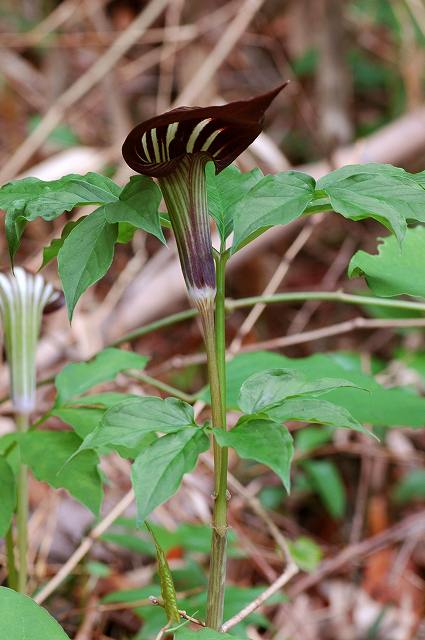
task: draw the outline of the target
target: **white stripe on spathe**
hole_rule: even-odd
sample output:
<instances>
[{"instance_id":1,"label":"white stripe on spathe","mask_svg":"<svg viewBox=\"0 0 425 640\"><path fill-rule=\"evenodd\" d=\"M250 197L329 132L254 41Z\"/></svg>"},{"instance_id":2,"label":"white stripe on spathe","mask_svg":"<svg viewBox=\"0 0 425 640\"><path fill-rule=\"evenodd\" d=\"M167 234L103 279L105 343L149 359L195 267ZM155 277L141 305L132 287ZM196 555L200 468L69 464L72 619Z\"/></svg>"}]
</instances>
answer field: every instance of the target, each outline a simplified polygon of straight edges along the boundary
<instances>
[{"instance_id":1,"label":"white stripe on spathe","mask_svg":"<svg viewBox=\"0 0 425 640\"><path fill-rule=\"evenodd\" d=\"M175 137L178 127L179 124L180 123L177 122L170 124L167 126L166 141L166 147L167 159L170 159L169 150L170 145L173 140Z\"/></svg>"},{"instance_id":2,"label":"white stripe on spathe","mask_svg":"<svg viewBox=\"0 0 425 640\"><path fill-rule=\"evenodd\" d=\"M41 323L42 312L47 303L53 300L57 295L51 284L47 283L40 274L34 275L19 267L15 267L14 274L0 274L0 314L4 336L4 341L10 377L11 395L14 408L16 412L28 414L34 410L35 406L36 378L36 353Z\"/></svg>"},{"instance_id":3,"label":"white stripe on spathe","mask_svg":"<svg viewBox=\"0 0 425 640\"><path fill-rule=\"evenodd\" d=\"M211 122L212 118L207 118L207 119L200 121L194 128L189 137L188 141L186 145L186 151L189 153L193 152L194 146L199 135L204 127Z\"/></svg>"},{"instance_id":4,"label":"white stripe on spathe","mask_svg":"<svg viewBox=\"0 0 425 640\"><path fill-rule=\"evenodd\" d=\"M151 162L152 161L150 156L148 152L146 131L142 136L141 139L142 146L146 157L149 162Z\"/></svg>"},{"instance_id":5,"label":"white stripe on spathe","mask_svg":"<svg viewBox=\"0 0 425 640\"><path fill-rule=\"evenodd\" d=\"M154 151L155 161L160 162L162 160L158 142L156 128L154 128L150 130L150 132L151 138Z\"/></svg>"},{"instance_id":6,"label":"white stripe on spathe","mask_svg":"<svg viewBox=\"0 0 425 640\"><path fill-rule=\"evenodd\" d=\"M224 129L225 128L220 128L211 133L210 135L203 144L201 150L203 151L207 151L215 139Z\"/></svg>"}]
</instances>

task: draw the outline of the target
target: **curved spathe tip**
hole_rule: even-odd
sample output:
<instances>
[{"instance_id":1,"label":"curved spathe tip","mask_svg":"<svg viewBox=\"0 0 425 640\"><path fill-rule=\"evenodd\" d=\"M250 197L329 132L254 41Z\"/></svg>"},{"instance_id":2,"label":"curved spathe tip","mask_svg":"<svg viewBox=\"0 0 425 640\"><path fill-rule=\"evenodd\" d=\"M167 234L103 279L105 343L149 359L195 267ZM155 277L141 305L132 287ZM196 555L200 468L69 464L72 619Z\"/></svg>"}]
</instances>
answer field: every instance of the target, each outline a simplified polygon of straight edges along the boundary
<instances>
[{"instance_id":1,"label":"curved spathe tip","mask_svg":"<svg viewBox=\"0 0 425 640\"><path fill-rule=\"evenodd\" d=\"M249 99L236 101L221 106L199 107L190 107L182 106L150 119L136 126L127 136L122 149L123 156L128 165L138 173L154 177L163 177L170 174L181 159L189 154L203 154L214 162L217 173L233 162L258 136L262 131L265 112L273 100L288 83L285 82L272 90Z\"/></svg>"}]
</instances>

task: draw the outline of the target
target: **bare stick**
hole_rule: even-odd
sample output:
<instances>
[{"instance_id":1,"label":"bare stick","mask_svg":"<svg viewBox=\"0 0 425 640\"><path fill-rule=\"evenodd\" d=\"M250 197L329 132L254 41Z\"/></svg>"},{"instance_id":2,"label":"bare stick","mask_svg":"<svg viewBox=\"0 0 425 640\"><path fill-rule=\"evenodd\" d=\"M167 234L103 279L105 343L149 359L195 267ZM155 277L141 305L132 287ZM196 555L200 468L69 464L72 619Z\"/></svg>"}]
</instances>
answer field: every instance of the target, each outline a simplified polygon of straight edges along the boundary
<instances>
[{"instance_id":1,"label":"bare stick","mask_svg":"<svg viewBox=\"0 0 425 640\"><path fill-rule=\"evenodd\" d=\"M80 545L52 579L35 595L34 600L39 604L45 601L50 595L70 574L99 538L111 525L127 508L134 501L134 492L132 488L102 520L99 524L95 526L89 535L84 539Z\"/></svg>"},{"instance_id":2,"label":"bare stick","mask_svg":"<svg viewBox=\"0 0 425 640\"><path fill-rule=\"evenodd\" d=\"M303 343L349 332L358 329L406 328L414 328L425 327L425 319L387 319L383 320L377 319L370 319L358 317L353 319L321 328L288 336L284 336L246 346L241 349L242 352L254 351L280 348Z\"/></svg>"},{"instance_id":3,"label":"bare stick","mask_svg":"<svg viewBox=\"0 0 425 640\"><path fill-rule=\"evenodd\" d=\"M295 239L283 256L282 259L268 284L261 295L266 296L274 294L289 270L292 261L301 250L309 239L316 225L321 219L321 217L315 217L309 221L309 224L304 227L299 235ZM252 329L266 307L266 303L257 303L251 310L245 319L229 347L228 352L233 354L240 350L244 338Z\"/></svg>"},{"instance_id":4,"label":"bare stick","mask_svg":"<svg viewBox=\"0 0 425 640\"><path fill-rule=\"evenodd\" d=\"M189 615L186 611L182 610L178 610L179 615L183 618L200 626L205 627L205 623L202 621L194 617ZM158 605L159 606L164 607L164 604L162 600L154 596L150 596L149 599L150 603L154 605Z\"/></svg>"},{"instance_id":5,"label":"bare stick","mask_svg":"<svg viewBox=\"0 0 425 640\"><path fill-rule=\"evenodd\" d=\"M425 510L420 511L420 512L408 517L399 523L376 535L366 539L356 544L348 546L335 556L322 562L315 573L303 576L290 588L289 593L291 598L295 597L301 593L311 588L324 579L325 577L342 569L351 562L359 558L363 559L367 556L390 545L403 541L410 537L423 536L425 532Z\"/></svg>"},{"instance_id":6,"label":"bare stick","mask_svg":"<svg viewBox=\"0 0 425 640\"><path fill-rule=\"evenodd\" d=\"M107 51L79 78L66 90L47 112L38 126L16 151L0 172L0 183L14 176L32 156L43 143L54 128L61 120L66 111L99 82L136 41L140 40L146 30L160 14L171 0L152 0L122 34L118 37Z\"/></svg>"},{"instance_id":7,"label":"bare stick","mask_svg":"<svg viewBox=\"0 0 425 640\"><path fill-rule=\"evenodd\" d=\"M235 17L229 25L221 38L195 74L178 97L178 104L189 104L197 97L208 84L211 78L228 55L244 32L256 13L261 7L265 0L247 0L241 5Z\"/></svg>"},{"instance_id":8,"label":"bare stick","mask_svg":"<svg viewBox=\"0 0 425 640\"><path fill-rule=\"evenodd\" d=\"M261 594L254 600L245 607L237 614L224 623L221 630L226 632L238 624L254 611L260 607L264 602L286 585L289 581L298 571L298 567L292 561L278 579L274 582Z\"/></svg>"}]
</instances>

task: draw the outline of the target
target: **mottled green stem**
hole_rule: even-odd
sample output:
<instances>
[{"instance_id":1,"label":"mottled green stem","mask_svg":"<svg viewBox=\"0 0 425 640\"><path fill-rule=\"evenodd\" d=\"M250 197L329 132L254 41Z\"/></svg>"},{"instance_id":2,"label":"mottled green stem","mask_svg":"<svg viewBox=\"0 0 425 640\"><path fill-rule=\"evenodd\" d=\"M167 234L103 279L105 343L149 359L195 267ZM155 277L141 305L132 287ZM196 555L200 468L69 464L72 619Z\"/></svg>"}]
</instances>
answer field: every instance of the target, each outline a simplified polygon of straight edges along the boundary
<instances>
[{"instance_id":1,"label":"mottled green stem","mask_svg":"<svg viewBox=\"0 0 425 640\"><path fill-rule=\"evenodd\" d=\"M228 453L227 448L220 447L214 441L214 495L213 528L208 591L207 617L206 622L208 627L219 630L223 621L223 612L225 588L227 536L227 505L228 501L227 482ZM226 429L226 391L225 368L225 266L228 257L223 251L216 259L217 292L215 302L215 330L214 337L206 336L207 351L208 357L211 394L212 420L214 428Z\"/></svg>"},{"instance_id":2,"label":"mottled green stem","mask_svg":"<svg viewBox=\"0 0 425 640\"><path fill-rule=\"evenodd\" d=\"M6 546L7 566L8 575L7 576L7 581L9 588L16 590L17 588L17 573L15 559L15 554L13 534L13 525L12 523L6 534L5 541Z\"/></svg>"},{"instance_id":3,"label":"mottled green stem","mask_svg":"<svg viewBox=\"0 0 425 640\"><path fill-rule=\"evenodd\" d=\"M26 465L21 463L18 472L17 501L17 515L16 519L17 529L17 544L19 556L19 563L17 589L20 593L25 593L27 581L27 567L28 535L27 531L28 523L28 470ZM29 424L27 414L16 414L16 424L18 432L27 432Z\"/></svg>"}]
</instances>

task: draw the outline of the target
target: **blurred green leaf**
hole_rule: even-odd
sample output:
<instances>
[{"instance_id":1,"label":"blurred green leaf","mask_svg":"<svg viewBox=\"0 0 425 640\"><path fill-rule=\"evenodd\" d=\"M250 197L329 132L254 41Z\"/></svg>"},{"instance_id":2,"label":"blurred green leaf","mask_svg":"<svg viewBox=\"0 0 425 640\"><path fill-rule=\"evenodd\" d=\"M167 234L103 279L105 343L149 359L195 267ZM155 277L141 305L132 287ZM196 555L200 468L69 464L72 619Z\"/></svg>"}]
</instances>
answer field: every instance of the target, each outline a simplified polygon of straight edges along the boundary
<instances>
[{"instance_id":1,"label":"blurred green leaf","mask_svg":"<svg viewBox=\"0 0 425 640\"><path fill-rule=\"evenodd\" d=\"M335 429L331 427L322 426L324 427L309 427L298 430L295 435L295 447L298 452L305 453L312 451L321 446L331 441Z\"/></svg>"},{"instance_id":2,"label":"blurred green leaf","mask_svg":"<svg viewBox=\"0 0 425 640\"><path fill-rule=\"evenodd\" d=\"M392 495L395 501L402 504L417 499L421 500L425 499L425 469L414 469L406 474L398 483L395 488Z\"/></svg>"},{"instance_id":3,"label":"blurred green leaf","mask_svg":"<svg viewBox=\"0 0 425 640\"><path fill-rule=\"evenodd\" d=\"M299 568L310 573L316 569L322 558L322 550L312 539L305 536L302 536L293 541L289 541L288 544L289 550L292 558Z\"/></svg>"},{"instance_id":4,"label":"blurred green leaf","mask_svg":"<svg viewBox=\"0 0 425 640\"><path fill-rule=\"evenodd\" d=\"M1 496L0 505L0 538L4 538L11 524L16 504L16 489L15 476L12 468L7 460L4 456L0 456L0 476Z\"/></svg>"},{"instance_id":5,"label":"blurred green leaf","mask_svg":"<svg viewBox=\"0 0 425 640\"><path fill-rule=\"evenodd\" d=\"M306 473L314 488L332 517L337 518L343 518L346 508L346 494L344 485L337 467L333 462L326 460L309 460L302 463L302 467Z\"/></svg>"},{"instance_id":6,"label":"blurred green leaf","mask_svg":"<svg viewBox=\"0 0 425 640\"><path fill-rule=\"evenodd\" d=\"M142 356L134 352L113 348L107 348L98 354L93 359L86 362L79 362L66 365L56 377L55 382L57 393L55 406L59 406L70 401L75 399L89 389L101 383L115 379L116 375L121 372L131 369L143 369L148 361L147 356ZM79 402L87 401L87 403L94 402L93 397L86 397L84 398L79 398Z\"/></svg>"}]
</instances>

